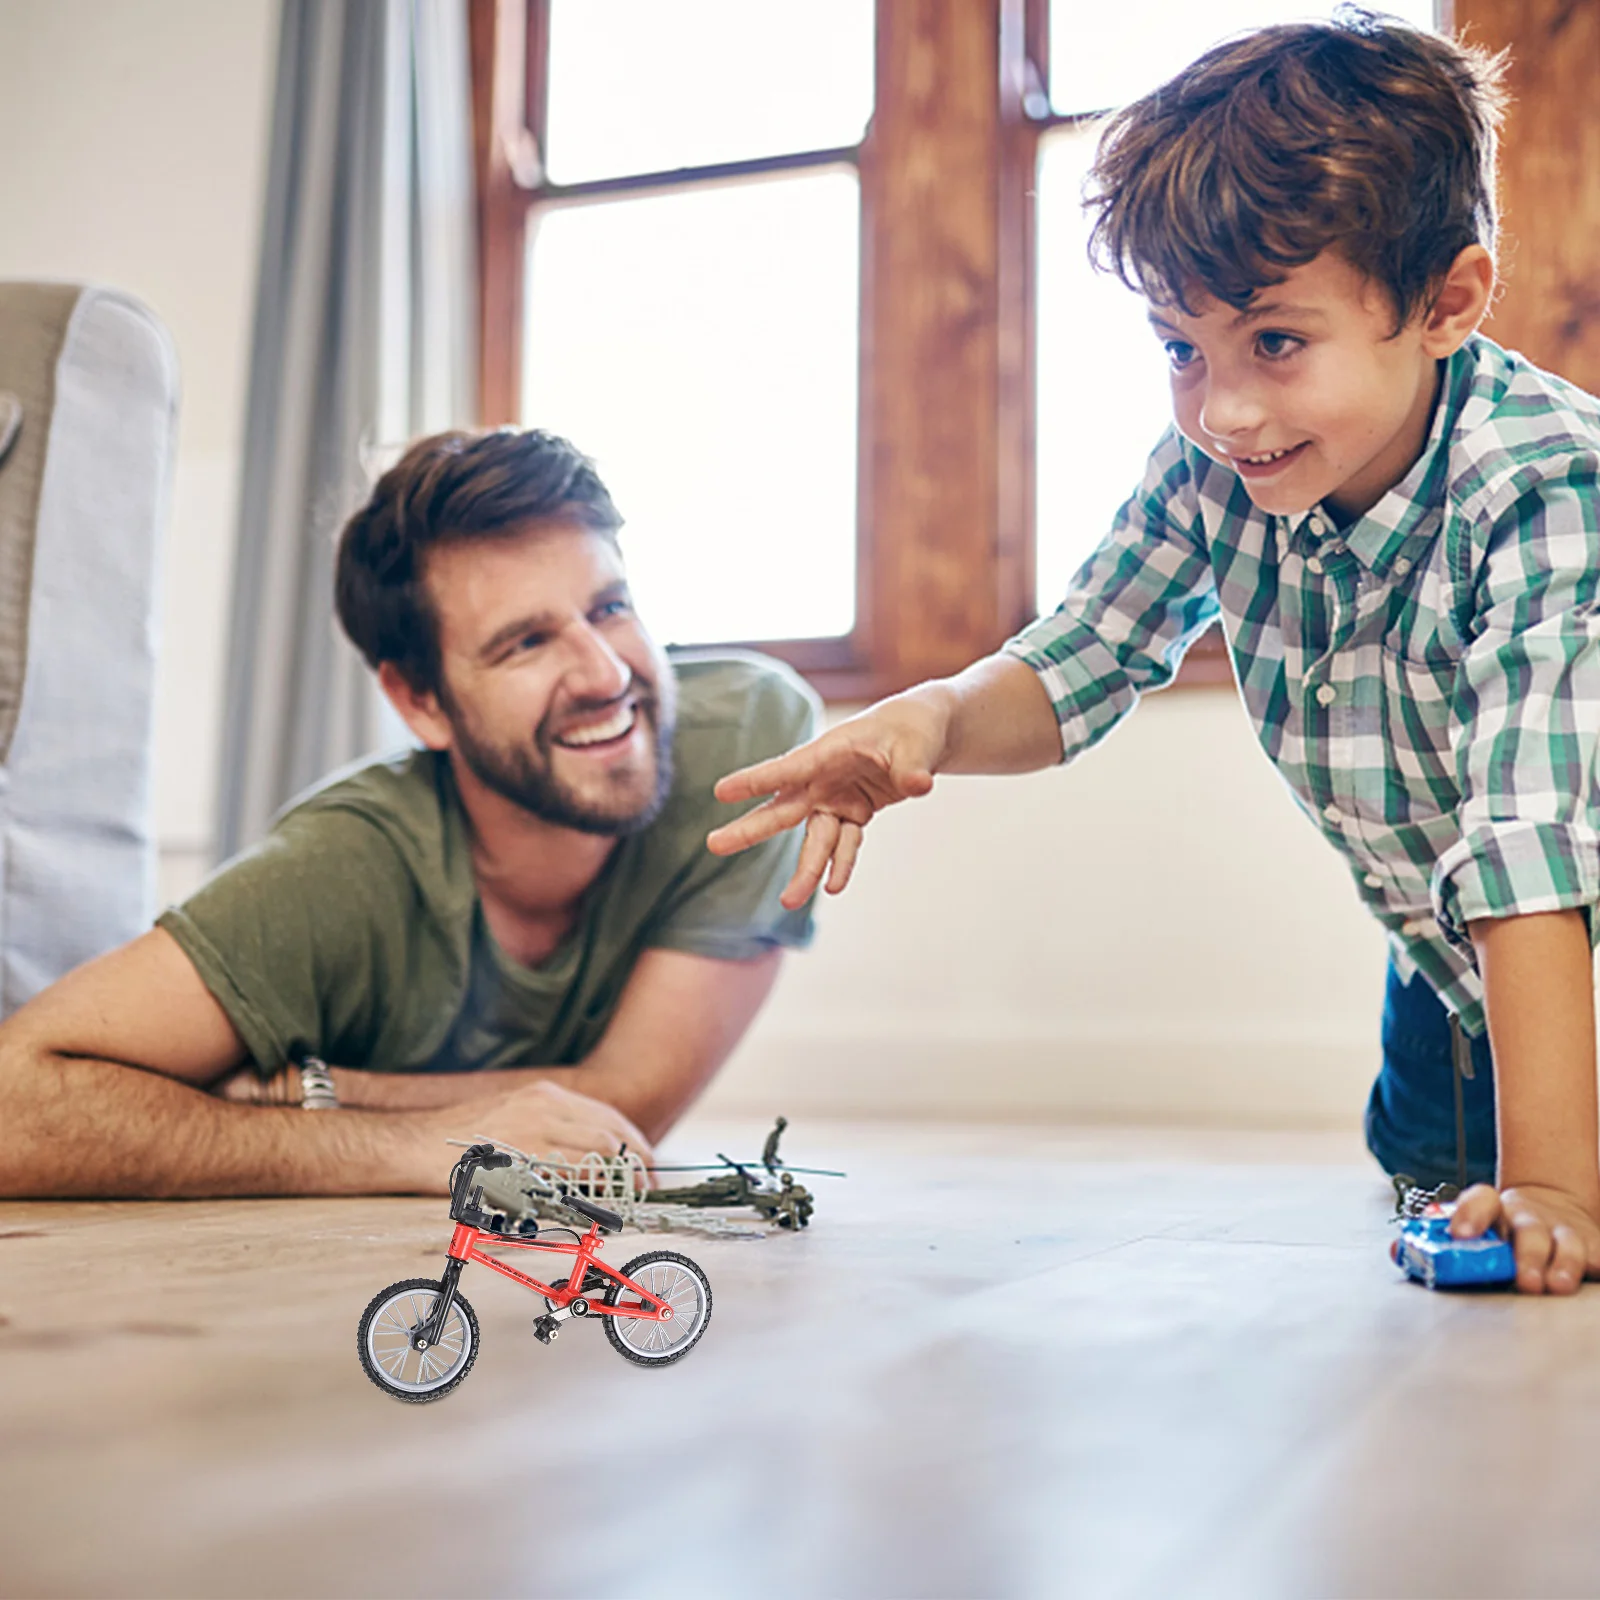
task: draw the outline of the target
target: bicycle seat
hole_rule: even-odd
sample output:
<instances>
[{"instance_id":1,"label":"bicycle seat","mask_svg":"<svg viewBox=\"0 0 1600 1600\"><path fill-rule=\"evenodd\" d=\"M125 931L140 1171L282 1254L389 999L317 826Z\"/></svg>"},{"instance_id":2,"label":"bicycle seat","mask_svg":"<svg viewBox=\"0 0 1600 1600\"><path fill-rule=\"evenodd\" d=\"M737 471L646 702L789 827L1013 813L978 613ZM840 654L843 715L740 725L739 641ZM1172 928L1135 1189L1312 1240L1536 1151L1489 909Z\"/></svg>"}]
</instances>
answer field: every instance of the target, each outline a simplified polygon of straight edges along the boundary
<instances>
[{"instance_id":1,"label":"bicycle seat","mask_svg":"<svg viewBox=\"0 0 1600 1600\"><path fill-rule=\"evenodd\" d=\"M624 1221L621 1216L585 1198L567 1193L562 1193L559 1203L598 1224L604 1232L618 1232L624 1227Z\"/></svg>"}]
</instances>

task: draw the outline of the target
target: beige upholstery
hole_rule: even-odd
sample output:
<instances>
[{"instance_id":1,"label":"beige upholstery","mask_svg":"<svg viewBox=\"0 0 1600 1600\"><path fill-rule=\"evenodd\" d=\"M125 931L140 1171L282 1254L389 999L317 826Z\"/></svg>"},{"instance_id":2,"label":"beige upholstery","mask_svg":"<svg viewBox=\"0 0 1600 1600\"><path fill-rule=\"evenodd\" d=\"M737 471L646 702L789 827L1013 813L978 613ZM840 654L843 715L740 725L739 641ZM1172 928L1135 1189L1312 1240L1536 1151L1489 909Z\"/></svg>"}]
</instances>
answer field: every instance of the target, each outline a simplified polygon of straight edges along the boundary
<instances>
[{"instance_id":1,"label":"beige upholstery","mask_svg":"<svg viewBox=\"0 0 1600 1600\"><path fill-rule=\"evenodd\" d=\"M61 284L0 283L0 1015L69 969L148 927L155 883L150 784L155 654L155 573L167 501L177 401L176 362L170 341L156 318L133 298L113 291Z\"/></svg>"}]
</instances>

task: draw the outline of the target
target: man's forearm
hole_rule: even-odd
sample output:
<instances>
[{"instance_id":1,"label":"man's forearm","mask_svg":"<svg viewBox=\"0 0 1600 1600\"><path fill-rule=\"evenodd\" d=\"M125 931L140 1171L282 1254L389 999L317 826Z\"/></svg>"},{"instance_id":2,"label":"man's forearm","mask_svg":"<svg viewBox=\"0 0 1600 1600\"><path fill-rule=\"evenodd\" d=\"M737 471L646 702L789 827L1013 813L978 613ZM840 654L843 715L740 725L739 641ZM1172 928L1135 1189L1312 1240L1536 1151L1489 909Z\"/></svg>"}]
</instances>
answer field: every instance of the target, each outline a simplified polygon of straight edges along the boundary
<instances>
[{"instance_id":1,"label":"man's forearm","mask_svg":"<svg viewBox=\"0 0 1600 1600\"><path fill-rule=\"evenodd\" d=\"M232 1104L166 1076L109 1062L34 1051L12 1051L0 1063L5 1135L0 1147L0 1194L10 1197L167 1198L260 1195L439 1192L448 1172L449 1154L417 1115L359 1116Z\"/></svg>"},{"instance_id":2,"label":"man's forearm","mask_svg":"<svg viewBox=\"0 0 1600 1600\"><path fill-rule=\"evenodd\" d=\"M593 1093L585 1084L582 1066L519 1068L466 1072L380 1071L334 1067L331 1073L341 1106L364 1110L410 1111L435 1110L498 1092L508 1092L527 1084L546 1081L576 1092Z\"/></svg>"},{"instance_id":3,"label":"man's forearm","mask_svg":"<svg viewBox=\"0 0 1600 1600\"><path fill-rule=\"evenodd\" d=\"M1600 1118L1597 1114L1596 1061L1592 959L1584 913L1574 910L1474 922L1470 928L1483 976L1496 1079L1500 1187L1537 1185L1560 1188L1590 1205L1600 1204Z\"/></svg>"}]
</instances>

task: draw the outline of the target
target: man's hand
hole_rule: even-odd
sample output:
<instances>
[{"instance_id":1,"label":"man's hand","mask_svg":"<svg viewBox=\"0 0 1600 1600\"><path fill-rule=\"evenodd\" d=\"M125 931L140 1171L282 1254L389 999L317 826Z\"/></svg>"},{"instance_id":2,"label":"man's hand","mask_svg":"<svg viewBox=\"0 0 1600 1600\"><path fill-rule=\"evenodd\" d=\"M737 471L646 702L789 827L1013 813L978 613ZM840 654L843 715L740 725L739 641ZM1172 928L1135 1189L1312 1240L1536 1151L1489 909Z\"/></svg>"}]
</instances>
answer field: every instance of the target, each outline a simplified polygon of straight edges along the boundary
<instances>
[{"instance_id":1,"label":"man's hand","mask_svg":"<svg viewBox=\"0 0 1600 1600\"><path fill-rule=\"evenodd\" d=\"M1499 1191L1487 1184L1479 1184L1464 1192L1451 1219L1451 1234L1459 1238L1476 1238L1494 1226L1513 1242L1517 1270L1516 1287L1523 1293L1574 1294L1585 1277L1600 1277L1600 1205L1587 1204L1561 1189L1526 1184Z\"/></svg>"},{"instance_id":2,"label":"man's hand","mask_svg":"<svg viewBox=\"0 0 1600 1600\"><path fill-rule=\"evenodd\" d=\"M527 1083L505 1092L463 1100L425 1115L427 1132L423 1154L430 1160L429 1171L438 1168L430 1188L443 1193L453 1157L447 1158L442 1140L486 1136L513 1146L530 1155L558 1154L574 1159L590 1153L616 1155L624 1144L650 1166L655 1154L642 1133L629 1118L608 1103L548 1081Z\"/></svg>"},{"instance_id":3,"label":"man's hand","mask_svg":"<svg viewBox=\"0 0 1600 1600\"><path fill-rule=\"evenodd\" d=\"M797 909L815 893L826 872L827 893L839 894L850 880L866 823L884 807L929 793L947 742L951 712L950 697L931 684L875 705L788 754L727 775L715 787L716 798L729 804L765 795L767 802L709 835L707 845L715 854L734 854L804 822L805 836L796 871L780 897L785 908Z\"/></svg>"}]
</instances>

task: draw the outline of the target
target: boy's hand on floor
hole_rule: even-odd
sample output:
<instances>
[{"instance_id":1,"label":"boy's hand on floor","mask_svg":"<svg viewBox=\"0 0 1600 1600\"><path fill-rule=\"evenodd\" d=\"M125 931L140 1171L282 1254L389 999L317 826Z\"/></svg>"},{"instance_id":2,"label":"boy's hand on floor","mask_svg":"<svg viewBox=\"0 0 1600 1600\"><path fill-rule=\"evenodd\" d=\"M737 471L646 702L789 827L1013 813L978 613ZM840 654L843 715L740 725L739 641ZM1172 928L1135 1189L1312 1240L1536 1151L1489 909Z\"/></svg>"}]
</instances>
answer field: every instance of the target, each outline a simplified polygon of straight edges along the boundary
<instances>
[{"instance_id":1,"label":"boy's hand on floor","mask_svg":"<svg viewBox=\"0 0 1600 1600\"><path fill-rule=\"evenodd\" d=\"M827 892L839 894L850 880L866 822L890 804L928 794L948 737L949 709L937 695L913 691L870 708L784 756L730 774L716 784L715 796L726 804L768 795L766 802L709 835L707 843L713 854L730 855L804 823L805 837L796 871L780 898L790 910L806 903L827 874Z\"/></svg>"},{"instance_id":2,"label":"boy's hand on floor","mask_svg":"<svg viewBox=\"0 0 1600 1600\"><path fill-rule=\"evenodd\" d=\"M1600 1205L1586 1203L1562 1189L1524 1184L1499 1191L1486 1183L1469 1188L1460 1198L1451 1221L1451 1234L1461 1238L1477 1237L1493 1226L1513 1242L1517 1271L1516 1286L1521 1293L1574 1293L1586 1277L1600 1277Z\"/></svg>"}]
</instances>

